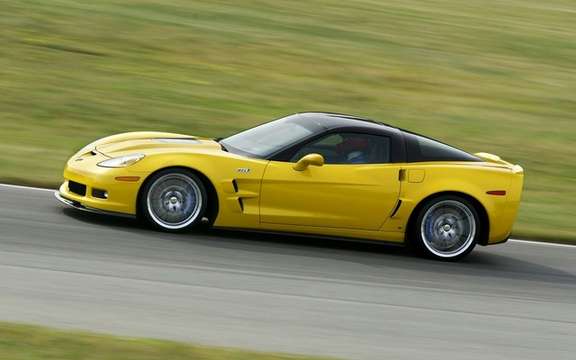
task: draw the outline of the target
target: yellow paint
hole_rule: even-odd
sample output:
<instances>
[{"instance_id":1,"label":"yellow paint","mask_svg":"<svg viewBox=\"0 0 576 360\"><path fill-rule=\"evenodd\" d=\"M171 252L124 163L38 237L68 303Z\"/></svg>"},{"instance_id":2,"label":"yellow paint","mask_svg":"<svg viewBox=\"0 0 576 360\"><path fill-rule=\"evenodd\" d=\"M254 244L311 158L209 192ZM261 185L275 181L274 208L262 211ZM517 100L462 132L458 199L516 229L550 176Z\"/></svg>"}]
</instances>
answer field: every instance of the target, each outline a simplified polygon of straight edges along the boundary
<instances>
[{"instance_id":1,"label":"yellow paint","mask_svg":"<svg viewBox=\"0 0 576 360\"><path fill-rule=\"evenodd\" d=\"M323 235L403 242L405 229L415 207L429 196L443 192L456 192L468 195L478 200L486 210L489 220L489 243L503 241L510 233L515 220L522 192L523 169L488 154L478 154L487 161L480 163L431 162L427 163L345 165L318 164L319 159L312 159L300 170L294 169L295 163L279 162L249 158L222 151L218 143L209 139L198 138L196 143L158 141L157 138L190 138L185 135L166 133L141 132L122 134L102 139L84 148L69 160L64 171L65 180L60 189L61 195L91 208L136 215L136 204L138 192L146 178L156 171L171 167L183 167L195 170L205 175L214 186L218 196L219 212L214 226L224 227L296 232ZM109 158L142 152L144 159L126 168L102 168L96 164ZM86 197L70 193L67 183L70 179L88 186ZM108 191L108 199L98 199L91 196L92 187ZM487 190L507 190L507 196L487 195ZM139 177L135 182L117 181L117 177ZM399 199L403 202L394 217L390 217ZM406 170L406 176L400 177L400 170ZM238 187L235 191L233 179Z\"/></svg>"},{"instance_id":2,"label":"yellow paint","mask_svg":"<svg viewBox=\"0 0 576 360\"><path fill-rule=\"evenodd\" d=\"M324 164L324 158L319 154L308 154L301 158L298 162L293 165L293 169L297 171L305 171L310 166L323 166Z\"/></svg>"},{"instance_id":3,"label":"yellow paint","mask_svg":"<svg viewBox=\"0 0 576 360\"><path fill-rule=\"evenodd\" d=\"M424 181L425 177L425 170L423 169L409 169L407 170L408 178L408 182L411 183L421 183Z\"/></svg>"},{"instance_id":4,"label":"yellow paint","mask_svg":"<svg viewBox=\"0 0 576 360\"><path fill-rule=\"evenodd\" d=\"M400 183L398 179L399 166L394 164L382 165L326 165L319 167L310 166L305 171L294 171L291 163L272 161L267 167L262 183L260 204L261 220L265 227L274 227L274 224L297 225L378 231L394 208L400 192Z\"/></svg>"}]
</instances>

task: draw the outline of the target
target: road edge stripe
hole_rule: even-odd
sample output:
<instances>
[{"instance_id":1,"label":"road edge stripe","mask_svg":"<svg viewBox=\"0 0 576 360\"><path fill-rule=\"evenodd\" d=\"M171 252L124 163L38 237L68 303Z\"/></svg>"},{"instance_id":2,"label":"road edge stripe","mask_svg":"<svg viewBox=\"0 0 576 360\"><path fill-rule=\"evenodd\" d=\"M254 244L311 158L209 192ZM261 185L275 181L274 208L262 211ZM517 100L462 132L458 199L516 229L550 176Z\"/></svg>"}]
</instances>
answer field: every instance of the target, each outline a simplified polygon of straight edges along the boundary
<instances>
[{"instance_id":1,"label":"road edge stripe","mask_svg":"<svg viewBox=\"0 0 576 360\"><path fill-rule=\"evenodd\" d=\"M507 242L517 243L521 243L540 246L551 246L560 247L571 248L576 249L576 245L564 244L559 243L534 241L517 239L511 239Z\"/></svg>"},{"instance_id":2,"label":"road edge stripe","mask_svg":"<svg viewBox=\"0 0 576 360\"><path fill-rule=\"evenodd\" d=\"M18 185L8 184L1 184L0 182L0 187L12 188L24 190L46 191L52 192L56 191L55 189L43 188L27 186Z\"/></svg>"}]
</instances>

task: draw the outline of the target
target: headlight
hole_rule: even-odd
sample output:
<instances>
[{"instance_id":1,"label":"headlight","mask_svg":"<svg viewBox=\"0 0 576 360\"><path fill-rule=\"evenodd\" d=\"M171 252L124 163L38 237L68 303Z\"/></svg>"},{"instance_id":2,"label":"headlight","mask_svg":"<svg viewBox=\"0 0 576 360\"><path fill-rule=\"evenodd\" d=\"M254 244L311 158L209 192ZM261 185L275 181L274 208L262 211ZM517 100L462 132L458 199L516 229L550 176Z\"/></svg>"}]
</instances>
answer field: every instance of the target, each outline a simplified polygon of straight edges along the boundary
<instances>
[{"instance_id":1,"label":"headlight","mask_svg":"<svg viewBox=\"0 0 576 360\"><path fill-rule=\"evenodd\" d=\"M133 154L119 157L106 160L96 164L101 167L114 168L118 168L130 166L144 158L146 156L143 154Z\"/></svg>"}]
</instances>

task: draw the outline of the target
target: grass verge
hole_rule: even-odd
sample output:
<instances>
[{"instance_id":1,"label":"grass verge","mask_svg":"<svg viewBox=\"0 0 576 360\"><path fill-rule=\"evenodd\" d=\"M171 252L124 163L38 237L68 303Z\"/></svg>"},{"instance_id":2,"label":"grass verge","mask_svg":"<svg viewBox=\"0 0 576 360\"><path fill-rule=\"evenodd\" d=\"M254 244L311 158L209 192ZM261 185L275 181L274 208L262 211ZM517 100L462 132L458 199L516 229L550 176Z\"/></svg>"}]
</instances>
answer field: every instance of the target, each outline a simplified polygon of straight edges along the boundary
<instances>
[{"instance_id":1,"label":"grass verge","mask_svg":"<svg viewBox=\"0 0 576 360\"><path fill-rule=\"evenodd\" d=\"M85 332L55 330L43 327L0 322L0 359L19 360L45 360L49 359L60 360L184 360L319 360L322 358L314 357L253 352L232 349L198 346L174 342L149 339L119 337Z\"/></svg>"}]
</instances>

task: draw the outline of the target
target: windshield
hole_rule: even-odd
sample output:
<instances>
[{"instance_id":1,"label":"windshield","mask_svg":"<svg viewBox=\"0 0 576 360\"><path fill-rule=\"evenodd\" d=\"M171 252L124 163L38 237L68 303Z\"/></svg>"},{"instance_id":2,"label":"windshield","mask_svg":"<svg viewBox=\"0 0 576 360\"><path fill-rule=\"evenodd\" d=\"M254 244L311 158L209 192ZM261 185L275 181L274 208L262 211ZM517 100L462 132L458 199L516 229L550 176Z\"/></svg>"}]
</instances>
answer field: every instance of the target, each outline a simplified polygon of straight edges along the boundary
<instances>
[{"instance_id":1,"label":"windshield","mask_svg":"<svg viewBox=\"0 0 576 360\"><path fill-rule=\"evenodd\" d=\"M224 146L229 152L260 158L266 158L291 145L320 132L324 129L319 123L308 117L304 117L297 115L291 115L250 129L231 136L220 141L220 144Z\"/></svg>"}]
</instances>

